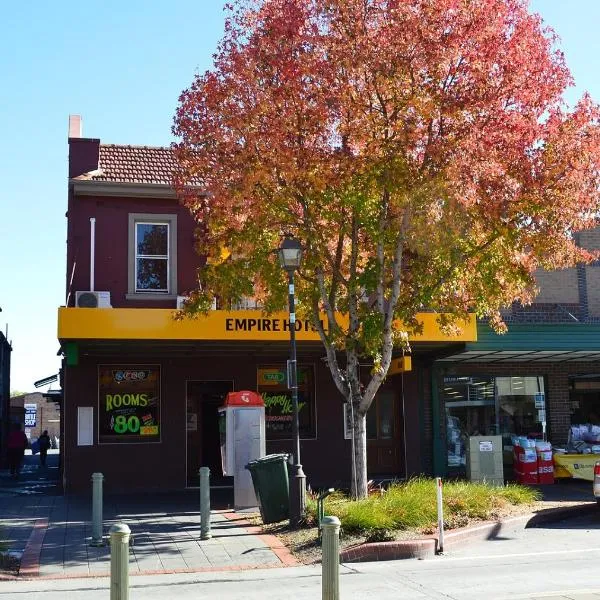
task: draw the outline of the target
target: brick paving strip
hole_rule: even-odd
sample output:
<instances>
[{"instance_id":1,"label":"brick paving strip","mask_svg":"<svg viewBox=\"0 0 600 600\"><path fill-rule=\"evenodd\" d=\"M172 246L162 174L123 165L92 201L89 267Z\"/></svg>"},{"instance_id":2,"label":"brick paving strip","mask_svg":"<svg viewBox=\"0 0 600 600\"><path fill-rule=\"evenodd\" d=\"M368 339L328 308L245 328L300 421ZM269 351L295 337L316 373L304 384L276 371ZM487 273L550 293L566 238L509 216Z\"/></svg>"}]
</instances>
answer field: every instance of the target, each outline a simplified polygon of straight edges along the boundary
<instances>
[{"instance_id":1,"label":"brick paving strip","mask_svg":"<svg viewBox=\"0 0 600 600\"><path fill-rule=\"evenodd\" d=\"M20 562L19 575L27 578L39 576L39 569L40 565L39 561L44 538L48 527L48 518L37 518L34 524L32 532L28 540Z\"/></svg>"},{"instance_id":2,"label":"brick paving strip","mask_svg":"<svg viewBox=\"0 0 600 600\"><path fill-rule=\"evenodd\" d=\"M228 520L235 520L239 525L244 527L248 532L256 536L267 545L272 552L279 558L283 566L297 566L301 564L292 554L290 550L274 535L270 534L263 534L260 526L254 525L245 519L241 518L238 514L231 512L225 512L221 514Z\"/></svg>"}]
</instances>

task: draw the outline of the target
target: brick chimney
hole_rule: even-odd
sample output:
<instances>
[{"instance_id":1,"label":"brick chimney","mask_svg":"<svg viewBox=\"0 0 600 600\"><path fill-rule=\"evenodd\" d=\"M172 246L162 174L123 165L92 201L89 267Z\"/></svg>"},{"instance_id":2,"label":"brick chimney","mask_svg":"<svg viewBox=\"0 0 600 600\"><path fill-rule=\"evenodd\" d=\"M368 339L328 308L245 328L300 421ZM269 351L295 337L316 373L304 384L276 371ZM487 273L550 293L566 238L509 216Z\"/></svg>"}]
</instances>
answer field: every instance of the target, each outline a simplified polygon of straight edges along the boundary
<instances>
[{"instance_id":1,"label":"brick chimney","mask_svg":"<svg viewBox=\"0 0 600 600\"><path fill-rule=\"evenodd\" d=\"M99 151L100 139L86 138L82 138L82 120L80 115L70 115L69 118L69 178L74 178L99 168Z\"/></svg>"},{"instance_id":2,"label":"brick chimney","mask_svg":"<svg viewBox=\"0 0 600 600\"><path fill-rule=\"evenodd\" d=\"M80 115L69 115L69 138L82 138L82 120Z\"/></svg>"}]
</instances>

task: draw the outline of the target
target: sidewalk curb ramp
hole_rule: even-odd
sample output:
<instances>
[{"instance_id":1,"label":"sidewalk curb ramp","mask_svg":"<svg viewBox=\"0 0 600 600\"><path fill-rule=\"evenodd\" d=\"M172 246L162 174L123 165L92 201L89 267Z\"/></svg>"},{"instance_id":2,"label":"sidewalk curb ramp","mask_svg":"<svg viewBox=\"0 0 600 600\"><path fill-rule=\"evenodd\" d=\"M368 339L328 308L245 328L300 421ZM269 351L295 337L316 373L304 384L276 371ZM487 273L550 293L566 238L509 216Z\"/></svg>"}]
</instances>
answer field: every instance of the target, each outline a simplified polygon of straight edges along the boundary
<instances>
[{"instance_id":1,"label":"sidewalk curb ramp","mask_svg":"<svg viewBox=\"0 0 600 600\"><path fill-rule=\"evenodd\" d=\"M590 513L600 509L594 501L573 506L545 509L540 511L498 521L486 522L479 525L446 531L444 535L444 551L450 548L460 546L479 541L492 540L498 537L516 533L530 527L536 527L545 523L557 522L570 517ZM412 558L430 558L439 553L439 538L435 536L400 541L365 543L349 547L340 552L340 563L356 562L405 559Z\"/></svg>"}]
</instances>

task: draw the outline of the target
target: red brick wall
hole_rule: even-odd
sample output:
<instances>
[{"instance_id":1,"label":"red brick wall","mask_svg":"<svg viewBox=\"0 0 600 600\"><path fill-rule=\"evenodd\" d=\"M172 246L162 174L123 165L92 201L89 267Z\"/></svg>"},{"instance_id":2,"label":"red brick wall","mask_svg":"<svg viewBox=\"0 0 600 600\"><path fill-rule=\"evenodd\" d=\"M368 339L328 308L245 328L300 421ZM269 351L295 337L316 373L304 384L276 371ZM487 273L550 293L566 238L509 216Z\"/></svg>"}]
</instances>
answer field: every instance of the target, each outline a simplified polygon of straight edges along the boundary
<instances>
[{"instance_id":1,"label":"red brick wall","mask_svg":"<svg viewBox=\"0 0 600 600\"><path fill-rule=\"evenodd\" d=\"M34 440L38 438L42 431L47 430L51 438L60 436L60 408L56 403L43 397L42 393L37 392L11 398L11 414L19 415L18 421L23 425L23 408L24 404L37 404L36 426L32 428L23 428L29 435L30 439Z\"/></svg>"}]
</instances>

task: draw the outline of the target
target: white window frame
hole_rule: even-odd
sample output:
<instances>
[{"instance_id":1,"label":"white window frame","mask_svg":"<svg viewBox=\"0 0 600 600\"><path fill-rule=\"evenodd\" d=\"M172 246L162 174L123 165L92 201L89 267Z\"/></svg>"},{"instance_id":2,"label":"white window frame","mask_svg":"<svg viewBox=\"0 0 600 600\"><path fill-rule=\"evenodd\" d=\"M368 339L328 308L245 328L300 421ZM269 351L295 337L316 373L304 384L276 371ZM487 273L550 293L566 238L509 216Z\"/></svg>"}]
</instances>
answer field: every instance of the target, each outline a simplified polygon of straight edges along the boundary
<instances>
[{"instance_id":1,"label":"white window frame","mask_svg":"<svg viewBox=\"0 0 600 600\"><path fill-rule=\"evenodd\" d=\"M135 285L135 293L146 293L169 294L170 280L170 239L170 222L154 222L136 221L134 227L135 244L134 248L135 256L135 261L134 265L135 273L134 277ZM166 254L154 255L138 254L139 241L138 232L138 227L143 225L154 226L165 226L167 229L167 243ZM142 289L138 288L139 277L138 268L140 259L145 260L164 260L166 263L166 280L165 282L166 288L162 289Z\"/></svg>"},{"instance_id":2,"label":"white window frame","mask_svg":"<svg viewBox=\"0 0 600 600\"><path fill-rule=\"evenodd\" d=\"M127 299L153 299L158 300L175 299L177 295L177 215L172 214L130 213L128 228L128 288ZM137 224L168 225L167 283L167 291L137 290ZM163 258L163 254L159 256L146 256L143 258Z\"/></svg>"}]
</instances>

